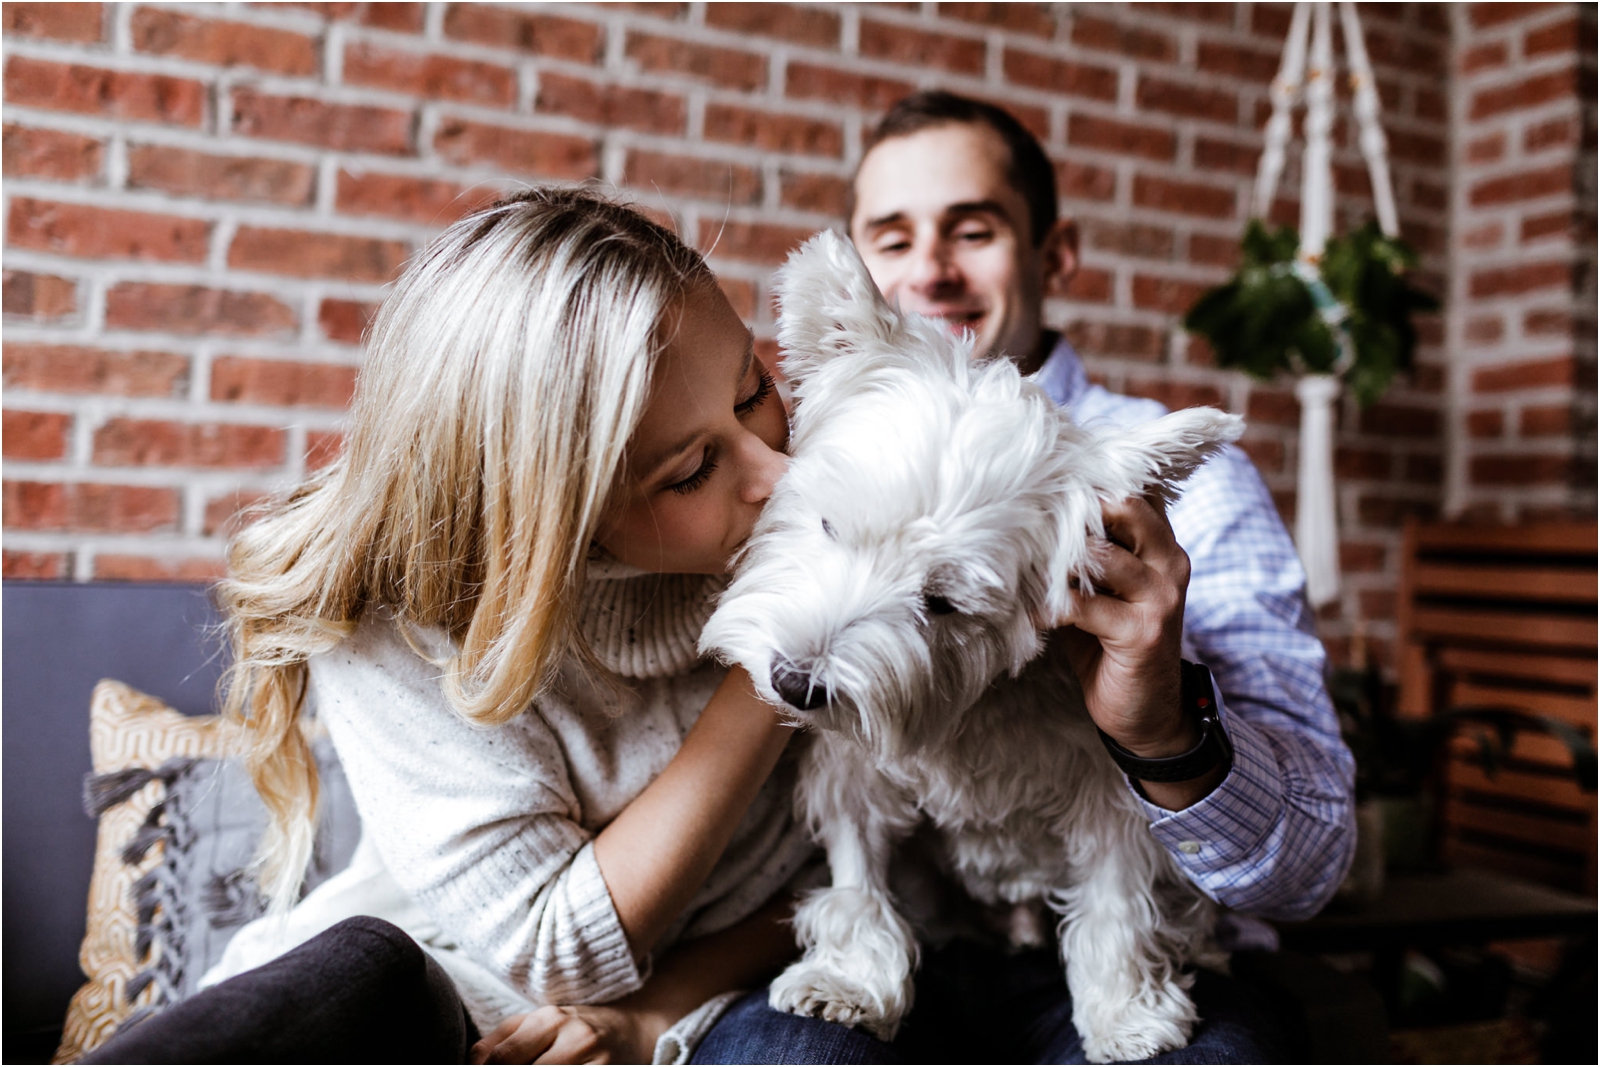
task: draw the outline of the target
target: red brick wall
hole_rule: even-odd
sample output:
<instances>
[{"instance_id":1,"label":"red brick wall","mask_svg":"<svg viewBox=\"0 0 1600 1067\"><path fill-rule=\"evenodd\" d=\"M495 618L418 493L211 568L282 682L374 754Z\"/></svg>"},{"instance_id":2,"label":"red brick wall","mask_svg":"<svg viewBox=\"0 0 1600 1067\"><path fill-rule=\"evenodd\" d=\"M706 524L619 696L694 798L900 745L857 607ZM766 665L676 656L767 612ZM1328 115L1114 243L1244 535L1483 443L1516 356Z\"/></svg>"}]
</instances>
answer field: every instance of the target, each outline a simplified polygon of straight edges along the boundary
<instances>
[{"instance_id":1,"label":"red brick wall","mask_svg":"<svg viewBox=\"0 0 1600 1067\"><path fill-rule=\"evenodd\" d=\"M1231 269L1288 14L1287 4L1047 5L963 3L828 6L676 3L513 7L444 4L5 5L5 576L149 578L214 574L235 504L290 483L332 451L360 355L360 325L403 260L445 222L517 182L596 177L629 190L711 254L735 308L770 336L767 277L784 252L810 231L835 222L866 123L913 86L943 86L1001 101L1038 132L1059 164L1064 208L1082 221L1085 266L1067 298L1050 306L1105 383L1179 404L1217 402L1250 417L1246 446L1286 508L1293 502L1297 415L1291 392L1220 371L1173 327L1195 295ZM1443 328L1427 321L1418 371L1372 411L1343 410L1339 457L1348 593L1323 622L1337 650L1357 626L1381 643L1390 631L1398 526L1405 512L1438 510L1443 476ZM1443 294L1450 229L1450 9L1410 3L1364 6L1407 232L1424 251L1427 278ZM1338 159L1344 221L1370 215L1366 179L1343 121ZM1291 166L1278 214L1293 220L1296 176Z\"/></svg>"},{"instance_id":2,"label":"red brick wall","mask_svg":"<svg viewBox=\"0 0 1600 1067\"><path fill-rule=\"evenodd\" d=\"M1592 516L1595 504L1595 243L1594 6L1589 4L1483 4L1457 11L1456 175L1453 189L1455 266L1450 334L1457 357L1451 364L1452 426L1458 445L1451 452L1449 510L1466 515L1510 519L1523 515L1579 513Z\"/></svg>"}]
</instances>

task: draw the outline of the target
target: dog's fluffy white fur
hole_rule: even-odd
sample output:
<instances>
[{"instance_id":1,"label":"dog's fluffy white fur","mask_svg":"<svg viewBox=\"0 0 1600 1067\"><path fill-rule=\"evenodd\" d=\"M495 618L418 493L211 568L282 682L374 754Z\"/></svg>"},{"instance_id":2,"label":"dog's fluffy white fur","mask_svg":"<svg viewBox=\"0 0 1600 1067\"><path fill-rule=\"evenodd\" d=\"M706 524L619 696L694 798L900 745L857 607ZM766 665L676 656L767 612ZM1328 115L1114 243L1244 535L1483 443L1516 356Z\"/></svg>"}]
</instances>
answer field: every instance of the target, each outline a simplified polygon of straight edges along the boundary
<instances>
[{"instance_id":1,"label":"dog's fluffy white fur","mask_svg":"<svg viewBox=\"0 0 1600 1067\"><path fill-rule=\"evenodd\" d=\"M818 732L804 759L797 805L828 853L833 885L809 896L795 917L805 954L771 986L773 1007L852 1024L889 1039L911 1006L917 940L888 890L891 850L921 824L933 826L946 872L979 902L1002 907L1044 901L1054 910L1076 1024L1091 1061L1138 1060L1185 1044L1197 1019L1184 967L1202 953L1214 914L1149 833L1145 819L1098 738L1071 669L1044 651L1039 622L1061 618L1097 577L1093 538L1103 534L1101 504L1143 494L1170 500L1185 477L1243 427L1237 417L1210 409L1184 410L1132 429L1079 427L1007 361L974 362L971 344L932 320L900 315L884 302L849 242L824 232L794 254L779 276L780 340L796 401L791 466L776 488L701 642L702 649L746 667L763 697Z\"/></svg>"}]
</instances>

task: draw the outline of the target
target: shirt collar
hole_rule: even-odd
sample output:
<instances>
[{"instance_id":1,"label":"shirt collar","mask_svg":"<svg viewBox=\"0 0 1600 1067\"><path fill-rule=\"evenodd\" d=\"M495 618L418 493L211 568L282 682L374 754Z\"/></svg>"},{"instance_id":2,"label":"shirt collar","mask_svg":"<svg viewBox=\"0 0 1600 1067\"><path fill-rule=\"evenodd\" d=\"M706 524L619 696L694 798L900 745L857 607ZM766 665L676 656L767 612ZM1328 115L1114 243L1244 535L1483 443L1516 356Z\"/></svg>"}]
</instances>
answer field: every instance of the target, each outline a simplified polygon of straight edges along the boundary
<instances>
[{"instance_id":1,"label":"shirt collar","mask_svg":"<svg viewBox=\"0 0 1600 1067\"><path fill-rule=\"evenodd\" d=\"M1079 356L1063 335L1058 335L1052 350L1039 370L1032 375L1032 380L1043 388L1059 406L1070 406L1076 402L1089 385L1085 369Z\"/></svg>"}]
</instances>

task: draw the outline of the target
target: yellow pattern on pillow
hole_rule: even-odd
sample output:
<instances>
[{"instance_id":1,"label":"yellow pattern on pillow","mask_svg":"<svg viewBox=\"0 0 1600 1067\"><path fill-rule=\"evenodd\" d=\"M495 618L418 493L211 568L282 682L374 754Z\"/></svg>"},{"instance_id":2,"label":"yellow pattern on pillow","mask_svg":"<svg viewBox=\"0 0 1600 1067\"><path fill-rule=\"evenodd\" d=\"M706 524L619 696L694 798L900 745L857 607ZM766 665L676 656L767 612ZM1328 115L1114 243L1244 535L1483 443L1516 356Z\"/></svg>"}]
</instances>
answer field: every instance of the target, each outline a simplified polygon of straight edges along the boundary
<instances>
[{"instance_id":1,"label":"yellow pattern on pillow","mask_svg":"<svg viewBox=\"0 0 1600 1067\"><path fill-rule=\"evenodd\" d=\"M80 951L80 964L88 980L70 1000L61 1042L52 1063L70 1063L105 1042L132 1012L153 1000L158 990L152 983L130 1005L124 997L129 981L153 961L135 958L137 919L131 888L135 881L161 863L165 848L158 842L137 865L124 864L120 854L165 792L164 783L155 779L127 801L107 809L99 820L94 866L89 889L86 933ZM227 750L225 730L218 716L187 717L156 699L114 680L102 680L94 689L90 707L90 742L93 770L97 775L133 768L156 769L172 757L222 758Z\"/></svg>"}]
</instances>

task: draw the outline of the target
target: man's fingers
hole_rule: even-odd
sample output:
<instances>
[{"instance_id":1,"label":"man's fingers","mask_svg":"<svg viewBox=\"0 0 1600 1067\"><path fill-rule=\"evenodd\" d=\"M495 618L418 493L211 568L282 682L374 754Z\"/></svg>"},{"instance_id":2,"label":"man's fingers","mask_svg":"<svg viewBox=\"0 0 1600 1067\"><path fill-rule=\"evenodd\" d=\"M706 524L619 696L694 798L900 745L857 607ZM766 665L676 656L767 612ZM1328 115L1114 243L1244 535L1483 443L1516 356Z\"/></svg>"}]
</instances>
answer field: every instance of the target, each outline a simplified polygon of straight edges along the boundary
<instances>
[{"instance_id":1,"label":"man's fingers","mask_svg":"<svg viewBox=\"0 0 1600 1067\"><path fill-rule=\"evenodd\" d=\"M1137 626L1136 607L1114 595L1101 594L1090 596L1082 595L1078 597L1072 613L1071 624L1083 632L1103 641L1120 641L1133 632Z\"/></svg>"},{"instance_id":2,"label":"man's fingers","mask_svg":"<svg viewBox=\"0 0 1600 1067\"><path fill-rule=\"evenodd\" d=\"M1166 555L1177 545L1166 514L1144 497L1134 497L1119 502L1103 505L1102 510L1107 539L1140 556L1148 558L1151 553Z\"/></svg>"}]
</instances>

